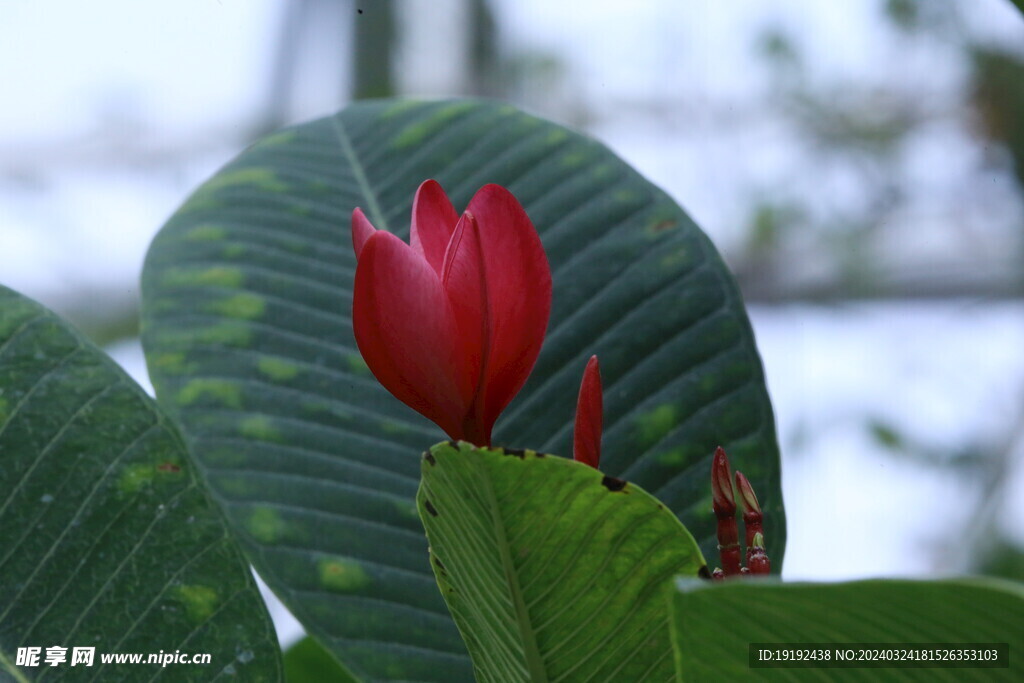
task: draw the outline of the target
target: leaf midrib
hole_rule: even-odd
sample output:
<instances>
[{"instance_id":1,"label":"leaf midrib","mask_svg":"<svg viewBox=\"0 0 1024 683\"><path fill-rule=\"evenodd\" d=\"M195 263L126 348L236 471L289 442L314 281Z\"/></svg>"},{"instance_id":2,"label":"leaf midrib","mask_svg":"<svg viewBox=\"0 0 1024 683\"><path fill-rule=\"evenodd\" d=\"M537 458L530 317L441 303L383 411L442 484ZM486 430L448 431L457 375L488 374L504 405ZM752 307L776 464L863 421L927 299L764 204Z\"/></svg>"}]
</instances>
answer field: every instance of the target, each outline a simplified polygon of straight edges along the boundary
<instances>
[{"instance_id":1,"label":"leaf midrib","mask_svg":"<svg viewBox=\"0 0 1024 683\"><path fill-rule=\"evenodd\" d=\"M11 662L11 660L7 654L2 650L0 650L0 671L5 671L11 675L18 683L30 683L29 679L16 667Z\"/></svg>"},{"instance_id":2,"label":"leaf midrib","mask_svg":"<svg viewBox=\"0 0 1024 683\"><path fill-rule=\"evenodd\" d=\"M516 624L521 636L525 664L531 680L536 683L547 683L549 679L536 641L536 637L522 592L516 567L512 559L504 522L490 478L486 472L481 472L482 488L488 503L494 512L492 518L500 559L515 612ZM479 469L486 468L481 460L475 460Z\"/></svg>"},{"instance_id":3,"label":"leaf midrib","mask_svg":"<svg viewBox=\"0 0 1024 683\"><path fill-rule=\"evenodd\" d=\"M350 163L353 171L353 175L368 204L368 210L377 228L383 230L388 230L388 225L383 213L380 208L376 195L372 189L364 169L355 152L354 148L341 120L340 115L330 117L341 148L344 155Z\"/></svg>"}]
</instances>

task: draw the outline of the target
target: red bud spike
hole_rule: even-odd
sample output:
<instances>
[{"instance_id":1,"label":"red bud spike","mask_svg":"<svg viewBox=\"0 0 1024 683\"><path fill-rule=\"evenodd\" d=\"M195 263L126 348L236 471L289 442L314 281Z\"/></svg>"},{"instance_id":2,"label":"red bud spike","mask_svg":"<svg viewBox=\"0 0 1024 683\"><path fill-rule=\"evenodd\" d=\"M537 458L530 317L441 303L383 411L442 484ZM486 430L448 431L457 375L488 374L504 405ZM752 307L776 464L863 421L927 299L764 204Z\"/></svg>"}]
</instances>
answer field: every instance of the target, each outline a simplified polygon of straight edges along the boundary
<instances>
[{"instance_id":1,"label":"red bud spike","mask_svg":"<svg viewBox=\"0 0 1024 683\"><path fill-rule=\"evenodd\" d=\"M755 493L749 481L741 472L736 471L736 486L740 493L740 498L743 509L743 517L745 528L745 543L748 548L754 545L753 541L755 534L763 533L762 520L762 512Z\"/></svg>"},{"instance_id":2,"label":"red bud spike","mask_svg":"<svg viewBox=\"0 0 1024 683\"><path fill-rule=\"evenodd\" d=\"M751 484L743 474L736 471L736 483L741 495L741 503L744 509L743 515L747 550L746 555L746 563L751 574L766 574L770 573L771 564L765 550L762 523L762 511Z\"/></svg>"},{"instance_id":3,"label":"red bud spike","mask_svg":"<svg viewBox=\"0 0 1024 683\"><path fill-rule=\"evenodd\" d=\"M578 397L575 422L573 451L575 460L586 464L596 469L599 465L603 419L603 410L602 387L598 360L596 354L589 359L584 372Z\"/></svg>"},{"instance_id":4,"label":"red bud spike","mask_svg":"<svg viewBox=\"0 0 1024 683\"><path fill-rule=\"evenodd\" d=\"M735 502L731 479L732 479L727 456L723 448L719 446L715 452L712 465L712 480L713 506L715 514L720 518L735 514Z\"/></svg>"},{"instance_id":5,"label":"red bud spike","mask_svg":"<svg viewBox=\"0 0 1024 683\"><path fill-rule=\"evenodd\" d=\"M715 452L712 465L713 510L717 518L717 533L719 552L725 576L740 574L740 552L737 523L735 517L736 508L732 486L732 479L726 454L723 448L718 447Z\"/></svg>"}]
</instances>

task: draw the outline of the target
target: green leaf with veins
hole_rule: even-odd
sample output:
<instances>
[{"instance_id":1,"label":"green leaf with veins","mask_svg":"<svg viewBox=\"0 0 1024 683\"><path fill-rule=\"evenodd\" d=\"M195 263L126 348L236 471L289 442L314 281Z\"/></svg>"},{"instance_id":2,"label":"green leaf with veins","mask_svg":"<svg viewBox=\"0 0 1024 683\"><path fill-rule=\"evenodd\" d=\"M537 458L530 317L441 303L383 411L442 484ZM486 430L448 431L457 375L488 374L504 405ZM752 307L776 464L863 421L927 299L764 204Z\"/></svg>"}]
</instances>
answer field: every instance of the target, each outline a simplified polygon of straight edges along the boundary
<instances>
[{"instance_id":1,"label":"green leaf with veins","mask_svg":"<svg viewBox=\"0 0 1024 683\"><path fill-rule=\"evenodd\" d=\"M417 502L430 544L432 565L442 593L470 651L478 682L665 681L673 676L672 650L669 639L669 596L674 575L707 576L707 567L693 537L664 505L637 486L605 476L585 464L528 451L480 449L463 442L438 444L424 458Z\"/></svg>"},{"instance_id":2,"label":"green leaf with veins","mask_svg":"<svg viewBox=\"0 0 1024 683\"><path fill-rule=\"evenodd\" d=\"M98 680L148 681L161 676L183 681L212 681L236 674L248 681L281 681L280 656L274 630L250 572L217 509L209 499L179 437L158 407L116 364L48 310L0 286L0 679L17 681ZM102 664L101 653L159 653L211 654L210 665ZM42 664L48 647L66 647L66 662L57 666L16 667L18 647L40 647ZM95 647L93 667L71 666L74 647Z\"/></svg>"}]
</instances>

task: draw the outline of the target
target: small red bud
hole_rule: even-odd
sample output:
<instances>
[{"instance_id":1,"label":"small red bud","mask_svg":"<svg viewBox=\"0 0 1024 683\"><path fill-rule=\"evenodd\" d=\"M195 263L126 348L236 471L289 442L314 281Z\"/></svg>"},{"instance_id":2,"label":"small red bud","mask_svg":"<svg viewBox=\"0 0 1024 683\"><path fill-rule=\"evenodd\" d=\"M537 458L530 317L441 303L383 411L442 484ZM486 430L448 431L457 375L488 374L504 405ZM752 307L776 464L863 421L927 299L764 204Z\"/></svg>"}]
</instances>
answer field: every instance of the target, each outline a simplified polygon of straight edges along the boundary
<instances>
[{"instance_id":1,"label":"small red bud","mask_svg":"<svg viewBox=\"0 0 1024 683\"><path fill-rule=\"evenodd\" d=\"M728 459L724 450L719 446L715 452L712 465L713 510L717 518L717 534L720 559L726 576L740 574L741 554L739 544L738 529L735 517L736 508Z\"/></svg>"},{"instance_id":2,"label":"small red bud","mask_svg":"<svg viewBox=\"0 0 1024 683\"><path fill-rule=\"evenodd\" d=\"M585 368L579 392L575 419L573 448L575 460L589 465L595 469L599 467L601 448L603 413L603 399L599 363L596 355L592 355Z\"/></svg>"},{"instance_id":3,"label":"small red bud","mask_svg":"<svg viewBox=\"0 0 1024 683\"><path fill-rule=\"evenodd\" d=\"M745 528L745 542L748 548L755 544L753 540L756 534L763 534L762 517L762 511L753 489L749 481L741 472L736 471L736 484L740 494L740 499L743 510L743 517Z\"/></svg>"},{"instance_id":4,"label":"small red bud","mask_svg":"<svg viewBox=\"0 0 1024 683\"><path fill-rule=\"evenodd\" d=\"M722 447L718 447L715 452L712 465L712 480L713 506L716 516L722 518L734 516L736 509L727 454Z\"/></svg>"}]
</instances>

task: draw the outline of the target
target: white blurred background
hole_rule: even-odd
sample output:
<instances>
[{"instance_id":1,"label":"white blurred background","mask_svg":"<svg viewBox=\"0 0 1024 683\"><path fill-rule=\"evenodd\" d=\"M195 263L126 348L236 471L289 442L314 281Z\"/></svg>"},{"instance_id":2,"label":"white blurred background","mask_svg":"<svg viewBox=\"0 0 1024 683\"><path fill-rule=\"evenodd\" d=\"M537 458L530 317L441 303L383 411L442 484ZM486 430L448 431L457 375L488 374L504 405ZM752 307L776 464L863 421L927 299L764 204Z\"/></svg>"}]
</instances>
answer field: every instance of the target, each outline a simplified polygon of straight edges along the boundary
<instances>
[{"instance_id":1,"label":"white blurred background","mask_svg":"<svg viewBox=\"0 0 1024 683\"><path fill-rule=\"evenodd\" d=\"M805 579L982 572L1024 577L1024 266L1024 20L1008 0L692 1L397 0L6 1L0 7L0 281L68 315L148 386L136 336L139 274L149 240L190 191L255 138L277 126L331 113L355 97L392 95L497 97L595 135L677 199L718 245L744 290L763 356L779 425L789 532L784 576ZM297 638L297 627L276 607L282 639Z\"/></svg>"}]
</instances>

